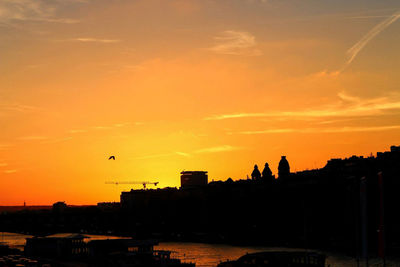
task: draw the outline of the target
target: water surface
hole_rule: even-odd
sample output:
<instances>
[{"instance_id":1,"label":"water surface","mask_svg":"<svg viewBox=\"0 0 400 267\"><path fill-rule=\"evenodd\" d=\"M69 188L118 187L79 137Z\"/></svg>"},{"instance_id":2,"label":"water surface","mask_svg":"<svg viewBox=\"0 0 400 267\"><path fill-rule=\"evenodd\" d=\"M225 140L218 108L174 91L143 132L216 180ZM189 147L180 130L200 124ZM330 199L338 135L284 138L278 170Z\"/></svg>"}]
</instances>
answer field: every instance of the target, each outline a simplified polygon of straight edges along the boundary
<instances>
[{"instance_id":1,"label":"water surface","mask_svg":"<svg viewBox=\"0 0 400 267\"><path fill-rule=\"evenodd\" d=\"M234 260L247 253L251 253L264 251L285 250L285 251L302 250L303 249L296 249L269 247L243 246L237 246L217 244L194 243L178 242L163 242L154 248L160 250L168 250L173 252L173 256L180 259L185 262L195 262L197 267L214 267L222 261L230 260ZM321 252L327 255L326 266L335 267L357 267L356 259L338 254L327 252ZM12 247L23 249L26 239L33 236L14 233L0 232L0 242L4 242ZM86 235L85 241L107 239L124 238L124 237L100 235ZM383 265L381 259L372 259L369 263L369 267L382 267ZM400 267L400 260L388 259L386 266L389 267ZM50 235L60 237L69 235L72 233L61 233L63 234ZM366 265L360 264L361 267Z\"/></svg>"}]
</instances>

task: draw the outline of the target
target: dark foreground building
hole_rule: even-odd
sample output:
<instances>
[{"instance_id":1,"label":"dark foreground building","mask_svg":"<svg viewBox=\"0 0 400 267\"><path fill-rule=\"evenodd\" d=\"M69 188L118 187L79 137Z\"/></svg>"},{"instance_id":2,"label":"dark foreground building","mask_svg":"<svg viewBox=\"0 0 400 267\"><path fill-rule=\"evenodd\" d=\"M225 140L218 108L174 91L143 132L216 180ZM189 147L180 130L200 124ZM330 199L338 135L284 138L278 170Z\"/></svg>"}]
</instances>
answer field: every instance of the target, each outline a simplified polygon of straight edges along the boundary
<instances>
[{"instance_id":1,"label":"dark foreground building","mask_svg":"<svg viewBox=\"0 0 400 267\"><path fill-rule=\"evenodd\" d=\"M180 240L255 245L288 246L341 250L353 255L360 253L361 241L366 236L361 234L361 229L365 224L369 250L371 255L377 254L382 229L385 229L387 254L400 255L400 216L398 210L400 183L400 147L392 146L390 151L378 153L376 157L363 157L353 156L343 159L330 159L324 168L293 173L287 167L284 179L233 180L219 181L207 183L204 177L206 173L202 172L203 182L184 186L180 189L172 188L141 190L133 190L121 193L121 204L104 207L67 207L60 209L37 211L24 211L0 214L0 229L6 231L32 233L77 232L134 236L138 238L161 238L165 240ZM379 182L380 176L383 181L383 191ZM360 212L364 206L366 213ZM384 208L384 219L381 215Z\"/></svg>"},{"instance_id":2,"label":"dark foreground building","mask_svg":"<svg viewBox=\"0 0 400 267\"><path fill-rule=\"evenodd\" d=\"M181 188L183 189L196 187L200 186L204 186L208 184L208 178L207 171L182 171L181 174Z\"/></svg>"},{"instance_id":3,"label":"dark foreground building","mask_svg":"<svg viewBox=\"0 0 400 267\"><path fill-rule=\"evenodd\" d=\"M393 146L389 152L378 153L376 157L360 157L354 156L343 159L330 159L324 168L306 171L291 173L287 160L283 157L278 179L272 182L267 179L233 181L231 178L226 181L212 182L206 185L182 187L182 189L135 190L121 193L121 209L135 225L135 233L163 234L170 238L178 238L187 240L253 244L307 246L320 248L345 250L355 255L362 239L361 230L362 222L360 196L361 181L365 181L367 192L365 196L367 207L366 217L367 233L371 253L377 253L380 215L380 197L381 191L378 183L379 173L382 175L384 183L384 200L386 236L388 251L400 251L400 217L397 206L400 201L400 147Z\"/></svg>"}]
</instances>

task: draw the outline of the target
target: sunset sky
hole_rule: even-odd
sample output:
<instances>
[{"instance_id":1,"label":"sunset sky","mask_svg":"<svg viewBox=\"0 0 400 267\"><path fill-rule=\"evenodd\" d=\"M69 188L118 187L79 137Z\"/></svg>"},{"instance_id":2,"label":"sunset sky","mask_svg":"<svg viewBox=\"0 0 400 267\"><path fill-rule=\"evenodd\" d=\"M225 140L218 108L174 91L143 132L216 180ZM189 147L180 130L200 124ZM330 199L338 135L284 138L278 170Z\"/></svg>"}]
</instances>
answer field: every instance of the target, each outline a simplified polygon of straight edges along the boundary
<instances>
[{"instance_id":1,"label":"sunset sky","mask_svg":"<svg viewBox=\"0 0 400 267\"><path fill-rule=\"evenodd\" d=\"M393 145L400 145L400 0L109 0L0 0L0 205L37 205L65 201L69 204L95 204L102 201L119 201L120 191L131 189L131 185L107 185L104 181L160 181L159 187L180 186L180 171L185 170L208 170L209 180L244 179L256 163L262 168L267 161L275 175L281 155L286 155L293 171L323 167L330 158L365 155L387 150ZM116 161L107 160L110 155L115 155Z\"/></svg>"}]
</instances>

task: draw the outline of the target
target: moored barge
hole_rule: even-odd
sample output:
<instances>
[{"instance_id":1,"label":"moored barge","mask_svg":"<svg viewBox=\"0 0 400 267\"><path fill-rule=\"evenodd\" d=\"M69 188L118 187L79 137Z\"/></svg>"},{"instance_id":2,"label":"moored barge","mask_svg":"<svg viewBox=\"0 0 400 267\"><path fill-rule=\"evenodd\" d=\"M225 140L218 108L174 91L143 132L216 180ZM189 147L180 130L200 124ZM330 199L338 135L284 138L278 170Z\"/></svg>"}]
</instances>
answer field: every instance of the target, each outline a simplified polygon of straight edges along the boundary
<instances>
[{"instance_id":1,"label":"moored barge","mask_svg":"<svg viewBox=\"0 0 400 267\"><path fill-rule=\"evenodd\" d=\"M269 251L267 252L262 252L247 254L234 261L228 261L220 263L217 267L325 267L325 260L326 256L322 254L314 252L288 251Z\"/></svg>"}]
</instances>

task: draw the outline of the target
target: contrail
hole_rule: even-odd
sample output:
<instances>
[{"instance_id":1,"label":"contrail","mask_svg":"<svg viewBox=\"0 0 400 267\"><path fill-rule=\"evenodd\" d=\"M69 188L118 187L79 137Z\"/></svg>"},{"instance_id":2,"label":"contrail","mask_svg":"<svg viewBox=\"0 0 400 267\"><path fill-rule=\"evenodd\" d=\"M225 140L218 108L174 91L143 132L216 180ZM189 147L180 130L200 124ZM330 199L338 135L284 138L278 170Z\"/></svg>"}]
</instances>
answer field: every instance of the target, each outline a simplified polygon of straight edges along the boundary
<instances>
[{"instance_id":1,"label":"contrail","mask_svg":"<svg viewBox=\"0 0 400 267\"><path fill-rule=\"evenodd\" d=\"M348 56L348 60L347 61L343 67L340 72L344 70L355 58L358 54L368 43L370 41L377 35L389 26L400 18L400 11L398 11L380 23L373 28L360 40L347 51Z\"/></svg>"}]
</instances>

